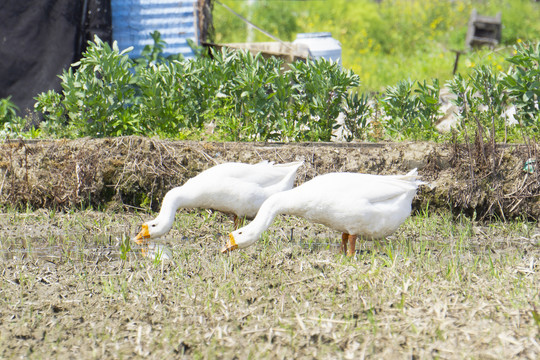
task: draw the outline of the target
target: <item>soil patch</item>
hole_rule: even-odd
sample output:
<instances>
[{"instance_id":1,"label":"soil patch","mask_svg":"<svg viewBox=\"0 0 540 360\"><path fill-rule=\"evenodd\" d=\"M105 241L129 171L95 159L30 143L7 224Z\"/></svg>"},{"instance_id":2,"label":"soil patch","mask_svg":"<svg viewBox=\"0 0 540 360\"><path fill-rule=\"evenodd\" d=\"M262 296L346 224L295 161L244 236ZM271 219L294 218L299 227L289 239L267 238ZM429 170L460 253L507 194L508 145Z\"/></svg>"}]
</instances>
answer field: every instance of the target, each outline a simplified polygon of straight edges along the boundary
<instances>
[{"instance_id":1,"label":"soil patch","mask_svg":"<svg viewBox=\"0 0 540 360\"><path fill-rule=\"evenodd\" d=\"M484 217L495 216L505 219L518 217L539 218L540 212L538 171L533 166L530 173L523 170L526 160L534 157L537 149L521 145L498 145L494 148L484 145L462 146L421 142L393 143L218 143L162 140L139 137L123 137L108 139L90 139L43 141L8 141L0 144L0 205L20 207L67 209L90 206L101 208L128 207L140 207L158 209L163 196L167 191L215 164L231 161L254 163L264 160L273 161L277 163L302 160L306 163L298 172L298 184L324 173L336 171L343 171L385 174L403 173L416 167L423 178L432 187L422 187L414 203L414 208L452 208L455 212Z\"/></svg>"},{"instance_id":2,"label":"soil patch","mask_svg":"<svg viewBox=\"0 0 540 360\"><path fill-rule=\"evenodd\" d=\"M539 311L540 257L539 228L529 223L492 223L485 227L463 216L457 218L432 212L409 217L396 233L381 241L359 241L355 258L346 258L338 254L340 234L325 227L290 216L279 216L258 242L251 247L225 255L219 252L233 224L224 214L203 210L179 211L174 228L159 242L171 248L174 260L160 263L140 256L138 251L126 251L121 245L140 228L140 212L75 211L61 212L40 210L33 212L0 212L0 302L0 358L60 359L87 358L112 359L136 358L155 359L392 359L467 358L490 359L539 359L540 326L535 318Z\"/></svg>"}]
</instances>

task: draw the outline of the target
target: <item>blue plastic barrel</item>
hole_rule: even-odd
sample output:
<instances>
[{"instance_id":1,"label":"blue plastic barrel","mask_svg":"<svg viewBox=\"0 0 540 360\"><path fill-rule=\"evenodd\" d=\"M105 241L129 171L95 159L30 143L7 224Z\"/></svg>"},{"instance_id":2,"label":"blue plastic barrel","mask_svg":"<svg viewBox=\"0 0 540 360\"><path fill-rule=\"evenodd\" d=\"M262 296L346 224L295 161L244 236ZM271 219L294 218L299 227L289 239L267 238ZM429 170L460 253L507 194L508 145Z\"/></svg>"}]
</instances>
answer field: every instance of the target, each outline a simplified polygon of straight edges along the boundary
<instances>
[{"instance_id":1,"label":"blue plastic barrel","mask_svg":"<svg viewBox=\"0 0 540 360\"><path fill-rule=\"evenodd\" d=\"M195 0L111 0L113 35L113 40L117 40L120 50L133 46L133 51L129 53L130 57L138 57L145 46L154 44L150 34L156 30L161 33L161 37L167 44L163 55L181 54L188 59L195 55L187 42L187 38L196 41L196 23L194 7Z\"/></svg>"}]
</instances>

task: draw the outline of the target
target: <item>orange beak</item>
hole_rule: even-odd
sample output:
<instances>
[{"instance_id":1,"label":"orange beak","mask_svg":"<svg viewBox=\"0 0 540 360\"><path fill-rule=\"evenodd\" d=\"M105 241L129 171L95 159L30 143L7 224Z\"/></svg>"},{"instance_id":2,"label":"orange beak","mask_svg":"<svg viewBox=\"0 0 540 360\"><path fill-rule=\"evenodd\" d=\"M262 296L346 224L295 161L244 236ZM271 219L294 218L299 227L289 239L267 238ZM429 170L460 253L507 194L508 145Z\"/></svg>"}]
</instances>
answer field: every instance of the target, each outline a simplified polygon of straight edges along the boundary
<instances>
[{"instance_id":1,"label":"orange beak","mask_svg":"<svg viewBox=\"0 0 540 360\"><path fill-rule=\"evenodd\" d=\"M137 236L133 239L136 243L140 245L144 245L146 243L146 239L150 238L150 236L148 226L147 224L143 224L142 227L142 229Z\"/></svg>"},{"instance_id":2,"label":"orange beak","mask_svg":"<svg viewBox=\"0 0 540 360\"><path fill-rule=\"evenodd\" d=\"M237 245L233 236L231 232L229 235L229 240L226 244L221 250L222 253L226 253L236 249L238 248L238 245Z\"/></svg>"}]
</instances>

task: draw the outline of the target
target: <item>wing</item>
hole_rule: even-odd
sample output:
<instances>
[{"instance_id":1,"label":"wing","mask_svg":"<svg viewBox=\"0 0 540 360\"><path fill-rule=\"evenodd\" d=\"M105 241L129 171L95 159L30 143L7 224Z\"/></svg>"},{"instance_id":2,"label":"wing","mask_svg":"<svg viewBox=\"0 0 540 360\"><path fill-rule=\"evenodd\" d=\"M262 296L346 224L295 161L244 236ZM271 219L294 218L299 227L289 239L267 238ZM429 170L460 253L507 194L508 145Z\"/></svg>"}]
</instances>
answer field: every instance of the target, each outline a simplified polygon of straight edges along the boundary
<instances>
[{"instance_id":1,"label":"wing","mask_svg":"<svg viewBox=\"0 0 540 360\"><path fill-rule=\"evenodd\" d=\"M280 182L292 172L295 172L302 162L295 162L291 163L274 165L272 162L264 161L256 164L232 163L226 163L215 166L205 171L197 176L200 179L210 177L218 181L221 179L226 178L235 179L242 182L256 184L261 187L268 187L276 184Z\"/></svg>"},{"instance_id":2,"label":"wing","mask_svg":"<svg viewBox=\"0 0 540 360\"><path fill-rule=\"evenodd\" d=\"M312 194L318 193L325 198L348 199L351 201L357 201L361 199L372 203L383 202L400 196L408 192L416 190L417 186L415 183L409 180L402 180L398 177L348 173L333 173L320 176L302 185L305 191Z\"/></svg>"}]
</instances>

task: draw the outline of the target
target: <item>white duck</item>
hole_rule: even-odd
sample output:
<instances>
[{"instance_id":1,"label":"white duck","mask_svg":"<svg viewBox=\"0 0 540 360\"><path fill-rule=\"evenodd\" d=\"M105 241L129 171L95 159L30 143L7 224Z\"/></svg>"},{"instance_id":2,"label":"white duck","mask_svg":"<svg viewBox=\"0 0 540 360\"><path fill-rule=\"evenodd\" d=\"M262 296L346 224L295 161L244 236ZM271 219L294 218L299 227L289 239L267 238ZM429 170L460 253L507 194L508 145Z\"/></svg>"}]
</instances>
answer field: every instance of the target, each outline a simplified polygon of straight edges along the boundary
<instances>
[{"instance_id":1,"label":"white duck","mask_svg":"<svg viewBox=\"0 0 540 360\"><path fill-rule=\"evenodd\" d=\"M295 180L297 170L304 162L294 162L275 165L267 160L257 164L227 163L217 165L188 180L184 185L171 189L164 197L159 215L154 219L143 224L142 229L133 240L139 244L144 244L150 239L159 237L167 233L172 227L177 209L181 207L186 208L208 208L234 214L235 218L235 230L238 226L238 217L254 217L262 204L269 196L279 192L291 189Z\"/></svg>"},{"instance_id":2,"label":"white duck","mask_svg":"<svg viewBox=\"0 0 540 360\"><path fill-rule=\"evenodd\" d=\"M315 223L320 223L343 233L341 250L349 256L354 256L357 236L367 239L375 239L384 237L394 232L410 214L412 201L418 187L422 182L418 179L416 168L405 175L392 175L388 176L351 173L331 173L319 176L293 189L272 195L264 202L254 220L247 225L229 234L229 240L221 252L226 252L239 248L244 248L251 245L259 239L262 232L268 228L277 214L297 215ZM347 241L350 247L347 253Z\"/></svg>"}]
</instances>

